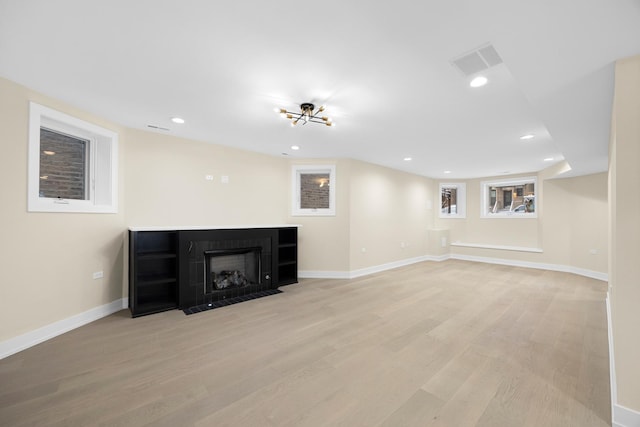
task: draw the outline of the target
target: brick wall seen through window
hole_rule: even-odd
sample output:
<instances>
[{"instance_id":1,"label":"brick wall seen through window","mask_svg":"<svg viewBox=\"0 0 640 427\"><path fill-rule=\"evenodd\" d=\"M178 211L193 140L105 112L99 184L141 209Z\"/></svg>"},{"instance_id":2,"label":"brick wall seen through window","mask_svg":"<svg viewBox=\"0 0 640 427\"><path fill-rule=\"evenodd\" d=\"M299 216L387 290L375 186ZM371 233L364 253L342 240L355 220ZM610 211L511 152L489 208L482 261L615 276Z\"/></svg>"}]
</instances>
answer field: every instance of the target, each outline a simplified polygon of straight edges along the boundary
<instances>
[{"instance_id":1,"label":"brick wall seen through window","mask_svg":"<svg viewBox=\"0 0 640 427\"><path fill-rule=\"evenodd\" d=\"M326 209L330 208L330 173L302 173L300 176L300 208L305 209Z\"/></svg>"},{"instance_id":2,"label":"brick wall seen through window","mask_svg":"<svg viewBox=\"0 0 640 427\"><path fill-rule=\"evenodd\" d=\"M87 169L88 141L49 130L41 127L40 134L40 170L39 197L83 200L87 198Z\"/></svg>"}]
</instances>

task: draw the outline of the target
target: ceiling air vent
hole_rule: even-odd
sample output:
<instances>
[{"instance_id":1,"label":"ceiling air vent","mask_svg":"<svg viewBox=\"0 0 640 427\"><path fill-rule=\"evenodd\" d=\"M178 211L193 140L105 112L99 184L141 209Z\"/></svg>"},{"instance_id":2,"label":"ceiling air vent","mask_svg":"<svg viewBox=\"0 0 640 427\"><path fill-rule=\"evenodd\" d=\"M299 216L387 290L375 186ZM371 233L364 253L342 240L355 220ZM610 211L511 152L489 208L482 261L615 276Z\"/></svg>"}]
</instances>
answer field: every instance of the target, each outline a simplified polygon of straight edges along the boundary
<instances>
[{"instance_id":1,"label":"ceiling air vent","mask_svg":"<svg viewBox=\"0 0 640 427\"><path fill-rule=\"evenodd\" d=\"M500 64L503 62L501 58L495 49L491 44L486 44L477 48L472 51L451 60L452 65L458 69L465 76L471 76L479 72Z\"/></svg>"}]
</instances>

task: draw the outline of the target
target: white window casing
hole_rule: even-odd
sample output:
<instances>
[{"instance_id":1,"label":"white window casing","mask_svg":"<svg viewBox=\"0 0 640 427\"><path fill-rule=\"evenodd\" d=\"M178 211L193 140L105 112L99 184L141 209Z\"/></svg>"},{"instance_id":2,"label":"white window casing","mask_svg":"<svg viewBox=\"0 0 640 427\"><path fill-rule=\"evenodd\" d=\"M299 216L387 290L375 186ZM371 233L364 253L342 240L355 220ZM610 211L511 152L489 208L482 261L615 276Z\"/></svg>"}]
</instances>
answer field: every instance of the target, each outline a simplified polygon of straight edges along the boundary
<instances>
[{"instance_id":1,"label":"white window casing","mask_svg":"<svg viewBox=\"0 0 640 427\"><path fill-rule=\"evenodd\" d=\"M117 213L118 205L118 139L117 133L50 108L31 102L30 108L28 169L28 212L35 212ZM44 197L40 195L40 132L41 128L89 141L86 177L88 190L85 200Z\"/></svg>"}]
</instances>

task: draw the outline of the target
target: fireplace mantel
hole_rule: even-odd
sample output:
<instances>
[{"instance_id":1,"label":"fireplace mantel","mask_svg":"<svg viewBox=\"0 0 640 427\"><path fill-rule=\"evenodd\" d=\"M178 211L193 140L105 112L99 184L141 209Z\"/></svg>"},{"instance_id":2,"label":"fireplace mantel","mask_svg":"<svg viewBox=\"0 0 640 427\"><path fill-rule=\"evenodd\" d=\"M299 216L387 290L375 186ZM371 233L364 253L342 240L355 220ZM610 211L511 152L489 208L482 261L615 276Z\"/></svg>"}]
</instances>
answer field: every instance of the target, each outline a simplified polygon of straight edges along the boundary
<instances>
[{"instance_id":1,"label":"fireplace mantel","mask_svg":"<svg viewBox=\"0 0 640 427\"><path fill-rule=\"evenodd\" d=\"M199 230L222 230L245 229L277 229L291 227L299 228L303 225L297 224L255 225L226 225L188 226L130 226L128 231L176 231Z\"/></svg>"},{"instance_id":2,"label":"fireplace mantel","mask_svg":"<svg viewBox=\"0 0 640 427\"><path fill-rule=\"evenodd\" d=\"M246 292L276 290L279 286L297 283L297 234L299 225L282 224L278 225L175 226L129 226L129 307L133 317L179 308L186 309L202 304L204 298L212 298L212 293L198 294L207 282L201 278L207 251L225 249L237 250L246 247L256 248L259 254L260 278L257 283L249 282ZM227 298L239 290L230 288L228 292L216 292L216 298Z\"/></svg>"}]
</instances>

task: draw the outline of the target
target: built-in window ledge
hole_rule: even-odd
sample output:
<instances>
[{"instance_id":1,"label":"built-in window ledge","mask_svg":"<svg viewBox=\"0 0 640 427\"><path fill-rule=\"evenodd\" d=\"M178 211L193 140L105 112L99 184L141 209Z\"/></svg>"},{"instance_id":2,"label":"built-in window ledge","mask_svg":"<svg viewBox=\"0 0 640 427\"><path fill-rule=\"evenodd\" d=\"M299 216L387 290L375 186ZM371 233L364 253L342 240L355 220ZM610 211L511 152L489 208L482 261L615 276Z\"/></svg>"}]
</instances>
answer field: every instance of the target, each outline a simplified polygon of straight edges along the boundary
<instances>
[{"instance_id":1,"label":"built-in window ledge","mask_svg":"<svg viewBox=\"0 0 640 427\"><path fill-rule=\"evenodd\" d=\"M540 248L522 247L512 246L494 245L484 244L470 243L452 242L449 246L488 249L508 251L526 252L535 253L543 253L543 250Z\"/></svg>"},{"instance_id":2,"label":"built-in window ledge","mask_svg":"<svg viewBox=\"0 0 640 427\"><path fill-rule=\"evenodd\" d=\"M296 224L279 224L275 225L271 224L266 224L262 225L217 225L195 226L129 226L129 231L162 231L205 230L246 229L280 228L293 227L302 227L302 225Z\"/></svg>"}]
</instances>

